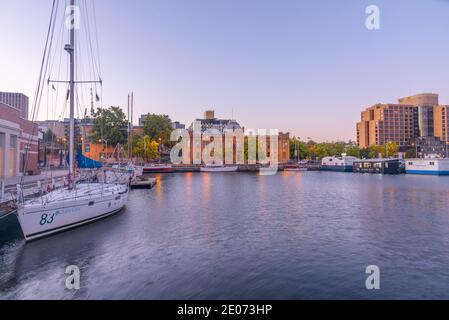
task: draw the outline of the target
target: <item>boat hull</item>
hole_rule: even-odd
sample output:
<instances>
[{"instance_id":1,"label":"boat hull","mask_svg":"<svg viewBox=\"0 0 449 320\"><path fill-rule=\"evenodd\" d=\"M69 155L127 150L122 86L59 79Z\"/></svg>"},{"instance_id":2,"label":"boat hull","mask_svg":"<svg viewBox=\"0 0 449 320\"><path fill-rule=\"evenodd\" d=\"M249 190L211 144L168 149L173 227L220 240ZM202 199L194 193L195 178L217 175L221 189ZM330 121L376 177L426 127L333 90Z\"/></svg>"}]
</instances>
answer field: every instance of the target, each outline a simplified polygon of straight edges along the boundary
<instances>
[{"instance_id":1,"label":"boat hull","mask_svg":"<svg viewBox=\"0 0 449 320\"><path fill-rule=\"evenodd\" d=\"M41 206L40 208L34 206L21 208L17 210L18 219L23 232L24 237L28 241L34 240L70 229L105 218L122 210L126 204L128 197L128 190L126 193L109 195L95 198L75 199L72 201L65 201L62 203L55 203Z\"/></svg>"},{"instance_id":2,"label":"boat hull","mask_svg":"<svg viewBox=\"0 0 449 320\"><path fill-rule=\"evenodd\" d=\"M326 165L322 165L321 168L321 170L326 171L346 172L353 172L353 166L351 165L332 166Z\"/></svg>"},{"instance_id":3,"label":"boat hull","mask_svg":"<svg viewBox=\"0 0 449 320\"><path fill-rule=\"evenodd\" d=\"M429 170L407 170L406 173L409 174L426 175L449 175L449 171L430 170Z\"/></svg>"},{"instance_id":4,"label":"boat hull","mask_svg":"<svg viewBox=\"0 0 449 320\"><path fill-rule=\"evenodd\" d=\"M174 172L174 168L170 167L143 167L142 171L144 175L145 174L149 174L164 173L170 173Z\"/></svg>"}]
</instances>

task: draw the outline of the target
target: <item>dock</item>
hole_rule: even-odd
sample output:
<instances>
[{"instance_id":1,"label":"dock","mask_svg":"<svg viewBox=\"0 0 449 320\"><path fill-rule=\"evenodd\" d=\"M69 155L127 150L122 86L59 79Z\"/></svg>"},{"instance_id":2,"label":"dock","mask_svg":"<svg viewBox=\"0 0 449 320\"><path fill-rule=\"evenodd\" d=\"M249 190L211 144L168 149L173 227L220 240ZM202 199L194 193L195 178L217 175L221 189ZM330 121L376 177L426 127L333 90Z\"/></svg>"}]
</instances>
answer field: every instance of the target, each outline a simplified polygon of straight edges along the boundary
<instances>
[{"instance_id":1,"label":"dock","mask_svg":"<svg viewBox=\"0 0 449 320\"><path fill-rule=\"evenodd\" d=\"M157 182L156 178L144 178L140 179L136 179L132 181L131 181L130 185L131 189L151 189L155 186Z\"/></svg>"}]
</instances>

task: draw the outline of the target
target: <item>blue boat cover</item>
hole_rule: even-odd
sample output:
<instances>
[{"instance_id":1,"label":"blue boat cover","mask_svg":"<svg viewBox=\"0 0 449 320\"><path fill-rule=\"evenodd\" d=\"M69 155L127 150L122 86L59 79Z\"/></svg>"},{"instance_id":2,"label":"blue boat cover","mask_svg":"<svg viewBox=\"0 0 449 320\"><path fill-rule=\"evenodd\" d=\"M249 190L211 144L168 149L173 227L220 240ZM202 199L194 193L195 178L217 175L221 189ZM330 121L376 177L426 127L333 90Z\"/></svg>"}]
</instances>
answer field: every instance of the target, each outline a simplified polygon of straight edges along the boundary
<instances>
[{"instance_id":1,"label":"blue boat cover","mask_svg":"<svg viewBox=\"0 0 449 320\"><path fill-rule=\"evenodd\" d=\"M103 167L102 163L89 158L83 155L81 149L78 149L77 156L77 160L78 168L85 169L98 169Z\"/></svg>"}]
</instances>

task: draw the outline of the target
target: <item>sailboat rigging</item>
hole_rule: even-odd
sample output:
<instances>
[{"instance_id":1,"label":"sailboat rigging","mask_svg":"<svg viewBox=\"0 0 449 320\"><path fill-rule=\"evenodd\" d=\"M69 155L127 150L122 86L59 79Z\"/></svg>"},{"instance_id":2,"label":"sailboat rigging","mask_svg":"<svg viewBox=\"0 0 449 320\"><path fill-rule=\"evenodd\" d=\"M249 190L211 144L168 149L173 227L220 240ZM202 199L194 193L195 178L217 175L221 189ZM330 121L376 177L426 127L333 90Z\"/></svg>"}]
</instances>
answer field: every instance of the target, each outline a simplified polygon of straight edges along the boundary
<instances>
[{"instance_id":1,"label":"sailboat rigging","mask_svg":"<svg viewBox=\"0 0 449 320\"><path fill-rule=\"evenodd\" d=\"M79 81L75 80L76 68L76 32L74 15L76 0L70 0L70 5L72 17L70 25L69 44L64 45L64 49L69 55L69 81L57 81L47 80L51 82L64 82L69 84L70 127L69 132L69 186L51 191L39 197L28 200L23 199L21 189L18 185L18 193L17 214L20 225L26 240L32 240L101 219L118 212L127 204L129 188L128 184L121 184L117 182L110 183L94 181L76 180L75 159L75 99L77 83L101 83L101 79L97 81ZM52 12L50 26L55 23L52 19L56 19ZM46 60L46 49L43 56ZM36 97L41 93L37 90Z\"/></svg>"}]
</instances>

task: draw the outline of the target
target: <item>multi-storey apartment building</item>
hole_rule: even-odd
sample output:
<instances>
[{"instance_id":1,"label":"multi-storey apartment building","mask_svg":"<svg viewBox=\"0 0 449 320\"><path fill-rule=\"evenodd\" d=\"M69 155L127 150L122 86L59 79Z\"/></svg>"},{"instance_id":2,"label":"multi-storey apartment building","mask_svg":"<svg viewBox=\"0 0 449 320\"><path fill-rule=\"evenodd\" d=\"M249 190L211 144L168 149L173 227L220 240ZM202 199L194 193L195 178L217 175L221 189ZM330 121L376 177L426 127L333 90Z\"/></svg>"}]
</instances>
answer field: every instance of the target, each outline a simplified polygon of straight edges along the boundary
<instances>
[{"instance_id":1,"label":"multi-storey apartment building","mask_svg":"<svg viewBox=\"0 0 449 320\"><path fill-rule=\"evenodd\" d=\"M435 137L439 138L442 142L446 144L446 143L449 144L449 125L448 120L449 106L447 105L436 105L438 106L434 106L434 133Z\"/></svg>"},{"instance_id":2,"label":"multi-storey apartment building","mask_svg":"<svg viewBox=\"0 0 449 320\"><path fill-rule=\"evenodd\" d=\"M400 146L408 146L413 139L419 136L418 107L413 105L399 104L378 104L368 108L361 113L361 120L357 125L357 140L359 147L364 148L374 145L383 145L390 142L395 142Z\"/></svg>"},{"instance_id":3,"label":"multi-storey apartment building","mask_svg":"<svg viewBox=\"0 0 449 320\"><path fill-rule=\"evenodd\" d=\"M425 93L402 98L398 99L400 104L418 106L418 117L419 129L420 137L425 138L434 136L434 128L435 124L434 113L434 107L439 104L439 98L438 94L430 93Z\"/></svg>"}]
</instances>

